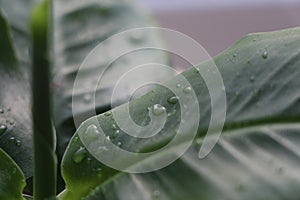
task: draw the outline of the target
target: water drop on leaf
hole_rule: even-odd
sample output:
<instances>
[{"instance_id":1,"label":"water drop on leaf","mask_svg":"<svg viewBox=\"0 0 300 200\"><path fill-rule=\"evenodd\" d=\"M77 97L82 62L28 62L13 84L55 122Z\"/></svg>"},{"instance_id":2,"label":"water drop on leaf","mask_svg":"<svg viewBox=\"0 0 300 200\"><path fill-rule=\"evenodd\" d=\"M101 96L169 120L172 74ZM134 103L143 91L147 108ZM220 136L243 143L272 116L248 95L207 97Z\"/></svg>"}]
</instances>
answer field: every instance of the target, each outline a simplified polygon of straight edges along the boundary
<instances>
[{"instance_id":1,"label":"water drop on leaf","mask_svg":"<svg viewBox=\"0 0 300 200\"><path fill-rule=\"evenodd\" d=\"M14 121L10 119L11 120L7 120L7 121L10 125L14 125L15 122Z\"/></svg>"},{"instance_id":2,"label":"water drop on leaf","mask_svg":"<svg viewBox=\"0 0 300 200\"><path fill-rule=\"evenodd\" d=\"M262 58L266 59L268 56L268 52L265 51L264 53L263 51Z\"/></svg>"},{"instance_id":3,"label":"water drop on leaf","mask_svg":"<svg viewBox=\"0 0 300 200\"><path fill-rule=\"evenodd\" d=\"M15 140L15 136L14 138L13 136L9 138L10 141L15 142L16 138Z\"/></svg>"},{"instance_id":4,"label":"water drop on leaf","mask_svg":"<svg viewBox=\"0 0 300 200\"><path fill-rule=\"evenodd\" d=\"M0 108L0 114L3 114L4 113L4 109Z\"/></svg>"},{"instance_id":5,"label":"water drop on leaf","mask_svg":"<svg viewBox=\"0 0 300 200\"><path fill-rule=\"evenodd\" d=\"M174 109L172 112L168 113L167 117L168 115L168 117L172 116L176 114L176 110Z\"/></svg>"},{"instance_id":6,"label":"water drop on leaf","mask_svg":"<svg viewBox=\"0 0 300 200\"><path fill-rule=\"evenodd\" d=\"M86 157L86 153L87 153L85 148L84 147L80 147L74 154L72 158L74 162L78 164L78 163L82 162L85 157Z\"/></svg>"},{"instance_id":7,"label":"water drop on leaf","mask_svg":"<svg viewBox=\"0 0 300 200\"><path fill-rule=\"evenodd\" d=\"M168 103L172 104L176 104L178 101L178 97L176 96L172 96L174 97L170 97L167 101L168 101Z\"/></svg>"},{"instance_id":8,"label":"water drop on leaf","mask_svg":"<svg viewBox=\"0 0 300 200\"><path fill-rule=\"evenodd\" d=\"M21 145L22 147L22 142L20 140L16 140L15 142L16 146L20 147Z\"/></svg>"},{"instance_id":9,"label":"water drop on leaf","mask_svg":"<svg viewBox=\"0 0 300 200\"><path fill-rule=\"evenodd\" d=\"M118 130L116 130L111 136L113 139L117 137L120 131Z\"/></svg>"},{"instance_id":10,"label":"water drop on leaf","mask_svg":"<svg viewBox=\"0 0 300 200\"><path fill-rule=\"evenodd\" d=\"M135 43L139 43L143 41L143 39L144 35L143 35L142 31L138 31L138 30L136 31L131 34L129 40L130 38L130 42Z\"/></svg>"},{"instance_id":11,"label":"water drop on leaf","mask_svg":"<svg viewBox=\"0 0 300 200\"><path fill-rule=\"evenodd\" d=\"M184 89L184 93L188 94L189 93L191 92L192 88L189 86Z\"/></svg>"},{"instance_id":12,"label":"water drop on leaf","mask_svg":"<svg viewBox=\"0 0 300 200\"><path fill-rule=\"evenodd\" d=\"M117 130L117 128L115 124L112 124L111 129L113 130Z\"/></svg>"},{"instance_id":13,"label":"water drop on leaf","mask_svg":"<svg viewBox=\"0 0 300 200\"><path fill-rule=\"evenodd\" d=\"M4 134L6 132L7 128L7 126L3 124L1 125L0 126L0 135Z\"/></svg>"},{"instance_id":14,"label":"water drop on leaf","mask_svg":"<svg viewBox=\"0 0 300 200\"><path fill-rule=\"evenodd\" d=\"M156 116L163 114L166 110L167 109L163 106L159 104L155 104L153 107L152 111L154 115L158 115Z\"/></svg>"},{"instance_id":15,"label":"water drop on leaf","mask_svg":"<svg viewBox=\"0 0 300 200\"><path fill-rule=\"evenodd\" d=\"M93 123L91 126L90 124L86 130L85 134L86 138L86 142L89 143L90 143L98 139L100 133L97 127L97 125L96 127Z\"/></svg>"}]
</instances>

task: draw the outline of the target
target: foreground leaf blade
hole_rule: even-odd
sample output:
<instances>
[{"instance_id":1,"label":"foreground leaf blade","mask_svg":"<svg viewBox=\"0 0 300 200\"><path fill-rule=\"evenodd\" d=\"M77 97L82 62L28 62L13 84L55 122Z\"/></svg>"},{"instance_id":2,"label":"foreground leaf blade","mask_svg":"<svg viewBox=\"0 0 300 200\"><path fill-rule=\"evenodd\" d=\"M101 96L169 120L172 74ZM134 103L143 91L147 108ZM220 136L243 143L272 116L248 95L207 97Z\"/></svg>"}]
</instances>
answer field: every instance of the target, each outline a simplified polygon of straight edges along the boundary
<instances>
[{"instance_id":1,"label":"foreground leaf blade","mask_svg":"<svg viewBox=\"0 0 300 200\"><path fill-rule=\"evenodd\" d=\"M228 131L209 155L203 161L197 158L199 147L198 145L193 146L183 157L168 167L158 171L145 174L129 174L123 173L108 180L87 194L85 199L92 200L104 200L115 199L122 200L131 199L135 200L142 199L160 199L173 200L189 199L194 200L203 199L208 200L212 199L237 200L243 199L248 200L255 199L259 200L268 199L272 199L276 200L287 199L297 200L299 196L299 192L298 188L300 180L299 171L299 166L300 162L299 155L300 128L299 124L282 124L274 126L260 126L242 129L237 131Z\"/></svg>"},{"instance_id":2,"label":"foreground leaf blade","mask_svg":"<svg viewBox=\"0 0 300 200\"><path fill-rule=\"evenodd\" d=\"M270 198L275 199L295 199L299 194L297 189L290 186L300 181L298 176L294 177L286 174L279 180L276 173L269 171L270 167L279 167L283 165L293 171L299 169L299 131L300 107L299 103L300 95L299 89L300 57L300 28L296 28L276 32L253 34L242 39L233 46L213 59L223 76L228 104L224 136L213 152L217 151L217 156L212 155L200 162L195 151L186 154L178 161L172 165L162 170L147 174L135 176L116 171L98 162L86 150L80 162L74 162L74 156L83 145L78 136L74 136L65 154L62 166L63 174L67 184L67 188L63 195L63 199L74 198L81 196L90 199L98 198L103 199L123 199L124 193L121 188L128 192L126 198L135 199L134 195L129 192L137 187L143 191L140 197L146 195L150 198L151 190L160 184L162 199L180 199L169 191L183 191L181 199L190 196L192 200L202 197L206 199L213 199L221 197L214 190L219 190L225 199L253 199L248 192L230 195L236 186L238 191L243 190L243 183L237 182L233 169L238 168L245 179L240 182L249 183L249 191L254 191L258 184L261 192L252 195L258 199ZM140 150L145 151L156 150L172 138L178 122L178 115L169 119L160 137L146 141L128 137L122 132L112 141L116 144L121 141L122 148L132 151ZM167 101L173 93L162 87L158 87L141 98L130 102L133 120L141 124L149 116L146 108L159 101L169 113L174 106L169 105ZM204 83L194 69L182 73L190 82L197 95L202 117L200 123L198 138L202 142L210 117L209 96ZM90 125L100 126L108 136L113 136L114 130L110 126L115 123L113 119L104 114L88 120L78 129L77 133L85 132L88 134L93 132L87 130ZM249 136L254 142L249 146L238 145L233 147L225 139L234 140L235 136L239 138L240 143L247 143ZM276 163L269 165L260 162L265 156L274 159ZM189 180L184 181L185 184L196 183L186 187L181 186L185 172L191 175ZM198 66L199 70L208 68L212 61L208 61ZM177 77L166 83L177 84L181 80ZM275 141L267 135L274 132L279 141ZM286 163L281 162L275 157L282 158L287 157ZM205 186L205 190L196 189L197 184ZM129 180L133 181L136 180L135 185L128 185ZM211 170L209 174L205 178L205 170ZM155 183L150 179L159 179L160 183ZM243 155L253 151L256 152L248 156ZM230 163L230 157L234 158L236 162ZM125 180L119 180L121 176L125 176ZM173 173L170 177L168 182L168 173ZM139 182L140 178L147 181ZM182 172L182 176L175 175ZM197 176L200 170L202 175ZM258 126L253 130L249 128ZM223 164L226 169L222 170ZM265 178L264 173L269 175ZM251 155L254 160L252 164ZM211 171L215 167L215 171ZM272 181L276 181L275 185Z\"/></svg>"}]
</instances>

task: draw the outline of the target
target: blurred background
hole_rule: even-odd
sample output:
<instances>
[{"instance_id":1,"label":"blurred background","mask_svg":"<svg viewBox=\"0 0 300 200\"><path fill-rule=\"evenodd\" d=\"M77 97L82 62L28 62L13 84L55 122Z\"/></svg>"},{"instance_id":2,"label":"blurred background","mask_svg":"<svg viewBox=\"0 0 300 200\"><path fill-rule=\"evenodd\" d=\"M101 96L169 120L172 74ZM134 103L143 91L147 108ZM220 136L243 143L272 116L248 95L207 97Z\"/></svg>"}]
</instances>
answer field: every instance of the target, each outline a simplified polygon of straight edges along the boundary
<instances>
[{"instance_id":1,"label":"blurred background","mask_svg":"<svg viewBox=\"0 0 300 200\"><path fill-rule=\"evenodd\" d=\"M181 32L191 37L201 44L208 52L212 56L216 55L228 47L243 36L250 33L270 31L292 27L300 26L300 0L167 0L139 0L144 7L154 16L159 26L176 30Z\"/></svg>"}]
</instances>

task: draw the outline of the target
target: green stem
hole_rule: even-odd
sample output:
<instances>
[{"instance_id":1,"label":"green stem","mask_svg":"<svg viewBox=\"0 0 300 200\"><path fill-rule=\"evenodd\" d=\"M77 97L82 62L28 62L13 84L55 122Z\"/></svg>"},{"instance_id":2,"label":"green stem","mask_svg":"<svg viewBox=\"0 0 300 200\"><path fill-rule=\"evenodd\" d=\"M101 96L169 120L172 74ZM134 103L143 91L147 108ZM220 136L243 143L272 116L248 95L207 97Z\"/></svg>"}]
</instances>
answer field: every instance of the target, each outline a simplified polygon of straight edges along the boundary
<instances>
[{"instance_id":1,"label":"green stem","mask_svg":"<svg viewBox=\"0 0 300 200\"><path fill-rule=\"evenodd\" d=\"M46 0L40 5L34 9L31 21L31 28L33 40L33 82L32 86L33 94L33 117L34 139L34 199L38 200L51 199L55 198L56 192L56 173L57 161L55 153L55 139L51 119L51 108L50 79L49 44L49 36L48 38L50 11L51 1Z\"/></svg>"}]
</instances>

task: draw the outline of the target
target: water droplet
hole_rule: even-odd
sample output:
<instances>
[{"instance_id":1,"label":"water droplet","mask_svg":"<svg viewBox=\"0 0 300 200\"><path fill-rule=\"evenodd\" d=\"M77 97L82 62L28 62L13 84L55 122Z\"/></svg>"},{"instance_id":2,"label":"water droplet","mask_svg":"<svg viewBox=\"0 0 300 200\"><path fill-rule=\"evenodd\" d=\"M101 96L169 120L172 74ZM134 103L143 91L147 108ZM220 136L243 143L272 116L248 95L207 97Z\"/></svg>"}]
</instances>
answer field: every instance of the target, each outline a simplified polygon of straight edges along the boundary
<instances>
[{"instance_id":1,"label":"water droplet","mask_svg":"<svg viewBox=\"0 0 300 200\"><path fill-rule=\"evenodd\" d=\"M200 69L195 66L193 66L194 69L196 73L199 73L200 71Z\"/></svg>"},{"instance_id":2,"label":"water droplet","mask_svg":"<svg viewBox=\"0 0 300 200\"><path fill-rule=\"evenodd\" d=\"M130 41L133 43L139 43L143 41L144 35L142 31L137 31L139 30L135 31L130 35Z\"/></svg>"},{"instance_id":3,"label":"water droplet","mask_svg":"<svg viewBox=\"0 0 300 200\"><path fill-rule=\"evenodd\" d=\"M117 146L121 146L122 144L123 143L119 142L118 141Z\"/></svg>"},{"instance_id":4,"label":"water droplet","mask_svg":"<svg viewBox=\"0 0 300 200\"><path fill-rule=\"evenodd\" d=\"M192 91L192 88L189 86L184 89L184 93L188 94L189 93Z\"/></svg>"},{"instance_id":5,"label":"water droplet","mask_svg":"<svg viewBox=\"0 0 300 200\"><path fill-rule=\"evenodd\" d=\"M237 57L237 53L235 53L234 52L233 57Z\"/></svg>"},{"instance_id":6,"label":"water droplet","mask_svg":"<svg viewBox=\"0 0 300 200\"><path fill-rule=\"evenodd\" d=\"M74 154L72 158L75 163L77 163L77 164L82 162L86 156L86 152L87 153L85 148L84 147L80 147Z\"/></svg>"},{"instance_id":7,"label":"water droplet","mask_svg":"<svg viewBox=\"0 0 300 200\"><path fill-rule=\"evenodd\" d=\"M117 137L118 136L120 131L118 130L116 130L111 136L113 139Z\"/></svg>"},{"instance_id":8,"label":"water droplet","mask_svg":"<svg viewBox=\"0 0 300 200\"><path fill-rule=\"evenodd\" d=\"M98 138L100 134L99 129L98 131L97 125L96 127L93 123L91 126L90 124L86 130L85 135L86 135L86 139L85 139L87 143L91 143L98 139Z\"/></svg>"},{"instance_id":9,"label":"water droplet","mask_svg":"<svg viewBox=\"0 0 300 200\"><path fill-rule=\"evenodd\" d=\"M167 101L168 101L168 103L172 104L176 104L178 101L178 97L176 96L172 96L174 97L170 97Z\"/></svg>"},{"instance_id":10,"label":"water droplet","mask_svg":"<svg viewBox=\"0 0 300 200\"><path fill-rule=\"evenodd\" d=\"M172 116L176 114L176 110L174 109L172 112L168 113L167 117L168 115L168 117Z\"/></svg>"},{"instance_id":11,"label":"water droplet","mask_svg":"<svg viewBox=\"0 0 300 200\"><path fill-rule=\"evenodd\" d=\"M97 172L101 172L103 170L99 167L94 170Z\"/></svg>"},{"instance_id":12,"label":"water droplet","mask_svg":"<svg viewBox=\"0 0 300 200\"><path fill-rule=\"evenodd\" d=\"M181 84L177 84L176 86L177 88L181 88Z\"/></svg>"},{"instance_id":13,"label":"water droplet","mask_svg":"<svg viewBox=\"0 0 300 200\"><path fill-rule=\"evenodd\" d=\"M155 104L153 107L152 112L153 110L153 114L158 116L159 115L163 114L166 110L167 109L163 106L159 104Z\"/></svg>"},{"instance_id":14,"label":"water droplet","mask_svg":"<svg viewBox=\"0 0 300 200\"><path fill-rule=\"evenodd\" d=\"M4 113L4 109L0 108L0 114L3 114Z\"/></svg>"},{"instance_id":15,"label":"water droplet","mask_svg":"<svg viewBox=\"0 0 300 200\"><path fill-rule=\"evenodd\" d=\"M107 141L111 141L110 136L107 136L106 139Z\"/></svg>"},{"instance_id":16,"label":"water droplet","mask_svg":"<svg viewBox=\"0 0 300 200\"><path fill-rule=\"evenodd\" d=\"M7 126L3 124L1 124L0 127L0 135L4 134L6 132L7 128Z\"/></svg>"},{"instance_id":17,"label":"water droplet","mask_svg":"<svg viewBox=\"0 0 300 200\"><path fill-rule=\"evenodd\" d=\"M99 179L100 178L102 177L102 170L99 166L98 168L94 168L93 171L96 172L96 173Z\"/></svg>"},{"instance_id":18,"label":"water droplet","mask_svg":"<svg viewBox=\"0 0 300 200\"><path fill-rule=\"evenodd\" d=\"M117 130L117 126L114 124L112 124L111 129L113 130Z\"/></svg>"},{"instance_id":19,"label":"water droplet","mask_svg":"<svg viewBox=\"0 0 300 200\"><path fill-rule=\"evenodd\" d=\"M255 42L257 40L255 38L251 41Z\"/></svg>"},{"instance_id":20,"label":"water droplet","mask_svg":"<svg viewBox=\"0 0 300 200\"><path fill-rule=\"evenodd\" d=\"M14 123L14 120L10 119L11 120L7 120L7 123L11 124L9 125L14 125L15 121Z\"/></svg>"},{"instance_id":21,"label":"water droplet","mask_svg":"<svg viewBox=\"0 0 300 200\"><path fill-rule=\"evenodd\" d=\"M80 139L77 137L76 137L74 138L74 142L76 142Z\"/></svg>"},{"instance_id":22,"label":"water droplet","mask_svg":"<svg viewBox=\"0 0 300 200\"><path fill-rule=\"evenodd\" d=\"M266 59L268 56L268 52L267 51L263 52L262 57L262 58Z\"/></svg>"},{"instance_id":23,"label":"water droplet","mask_svg":"<svg viewBox=\"0 0 300 200\"><path fill-rule=\"evenodd\" d=\"M250 82L254 82L255 78L254 76L250 76Z\"/></svg>"},{"instance_id":24,"label":"water droplet","mask_svg":"<svg viewBox=\"0 0 300 200\"><path fill-rule=\"evenodd\" d=\"M16 140L15 142L16 146L20 147L22 144L23 143L19 140Z\"/></svg>"},{"instance_id":25,"label":"water droplet","mask_svg":"<svg viewBox=\"0 0 300 200\"><path fill-rule=\"evenodd\" d=\"M103 114L106 116L110 116L112 114L111 111L108 111Z\"/></svg>"},{"instance_id":26,"label":"water droplet","mask_svg":"<svg viewBox=\"0 0 300 200\"><path fill-rule=\"evenodd\" d=\"M85 94L83 98L85 103L89 103L91 100L92 99L91 94Z\"/></svg>"},{"instance_id":27,"label":"water droplet","mask_svg":"<svg viewBox=\"0 0 300 200\"><path fill-rule=\"evenodd\" d=\"M9 138L10 141L15 142L16 138L15 140L15 136L14 138L13 136Z\"/></svg>"},{"instance_id":28,"label":"water droplet","mask_svg":"<svg viewBox=\"0 0 300 200\"><path fill-rule=\"evenodd\" d=\"M262 89L255 89L253 92L253 97L258 98L262 92Z\"/></svg>"},{"instance_id":29,"label":"water droplet","mask_svg":"<svg viewBox=\"0 0 300 200\"><path fill-rule=\"evenodd\" d=\"M108 151L108 148L104 146L100 146L99 149L98 147L94 153L97 155L99 155L106 151Z\"/></svg>"}]
</instances>

